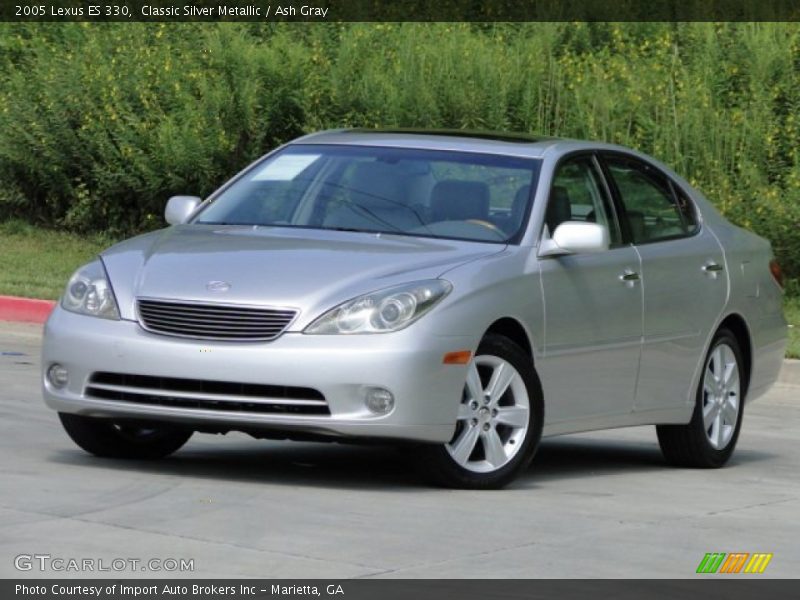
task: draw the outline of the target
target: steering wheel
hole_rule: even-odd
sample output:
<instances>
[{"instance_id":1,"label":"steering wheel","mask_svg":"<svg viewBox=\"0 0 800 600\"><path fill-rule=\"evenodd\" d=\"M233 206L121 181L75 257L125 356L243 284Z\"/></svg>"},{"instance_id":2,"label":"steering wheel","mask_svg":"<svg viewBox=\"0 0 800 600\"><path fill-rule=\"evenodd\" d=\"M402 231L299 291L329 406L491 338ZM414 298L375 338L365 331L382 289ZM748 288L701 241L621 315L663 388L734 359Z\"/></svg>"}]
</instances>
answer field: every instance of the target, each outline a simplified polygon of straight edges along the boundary
<instances>
[{"instance_id":1,"label":"steering wheel","mask_svg":"<svg viewBox=\"0 0 800 600\"><path fill-rule=\"evenodd\" d=\"M506 234L499 228L494 224L486 220L478 219L469 219L465 222L469 223L483 226L489 229L493 232L504 238L505 238Z\"/></svg>"}]
</instances>

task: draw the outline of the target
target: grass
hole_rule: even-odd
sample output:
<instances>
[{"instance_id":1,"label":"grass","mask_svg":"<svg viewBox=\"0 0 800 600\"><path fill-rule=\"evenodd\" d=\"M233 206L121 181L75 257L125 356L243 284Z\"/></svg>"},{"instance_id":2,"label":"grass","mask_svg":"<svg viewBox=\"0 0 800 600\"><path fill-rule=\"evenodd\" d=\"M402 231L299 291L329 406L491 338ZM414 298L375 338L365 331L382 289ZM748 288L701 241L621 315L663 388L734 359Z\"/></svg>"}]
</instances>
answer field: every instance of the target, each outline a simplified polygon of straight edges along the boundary
<instances>
[{"instance_id":1,"label":"grass","mask_svg":"<svg viewBox=\"0 0 800 600\"><path fill-rule=\"evenodd\" d=\"M81 236L55 231L39 229L20 221L9 221L0 224L0 265L0 295L8 295L55 300L59 298L67 281L76 268L89 261L104 248L110 246L112 241L101 236Z\"/></svg>"},{"instance_id":2,"label":"grass","mask_svg":"<svg viewBox=\"0 0 800 600\"><path fill-rule=\"evenodd\" d=\"M114 241L104 236L80 236L73 234L36 228L21 221L0 222L0 246L2 250L2 269L0 273L0 295L8 295L55 300L59 298L68 279L76 268L89 261L103 249L111 245ZM800 359L800 295L786 297L785 314L790 325L787 357Z\"/></svg>"}]
</instances>

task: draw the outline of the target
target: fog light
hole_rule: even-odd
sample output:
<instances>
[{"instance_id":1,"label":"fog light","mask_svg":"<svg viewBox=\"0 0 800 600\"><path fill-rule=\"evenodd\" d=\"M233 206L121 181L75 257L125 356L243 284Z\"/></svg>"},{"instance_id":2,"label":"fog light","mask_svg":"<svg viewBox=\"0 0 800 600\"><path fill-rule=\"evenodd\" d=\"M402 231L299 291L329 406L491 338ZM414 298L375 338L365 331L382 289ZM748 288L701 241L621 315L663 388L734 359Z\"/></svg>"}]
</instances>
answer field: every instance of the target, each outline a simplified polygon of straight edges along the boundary
<instances>
[{"instance_id":1,"label":"fog light","mask_svg":"<svg viewBox=\"0 0 800 600\"><path fill-rule=\"evenodd\" d=\"M52 385L57 388L62 388L68 384L68 372L65 367L57 363L55 363L49 367L47 374L47 378Z\"/></svg>"},{"instance_id":2,"label":"fog light","mask_svg":"<svg viewBox=\"0 0 800 600\"><path fill-rule=\"evenodd\" d=\"M379 414L387 414L394 408L394 398L391 392L383 388L367 388L366 392L365 403L367 407L372 413Z\"/></svg>"}]
</instances>

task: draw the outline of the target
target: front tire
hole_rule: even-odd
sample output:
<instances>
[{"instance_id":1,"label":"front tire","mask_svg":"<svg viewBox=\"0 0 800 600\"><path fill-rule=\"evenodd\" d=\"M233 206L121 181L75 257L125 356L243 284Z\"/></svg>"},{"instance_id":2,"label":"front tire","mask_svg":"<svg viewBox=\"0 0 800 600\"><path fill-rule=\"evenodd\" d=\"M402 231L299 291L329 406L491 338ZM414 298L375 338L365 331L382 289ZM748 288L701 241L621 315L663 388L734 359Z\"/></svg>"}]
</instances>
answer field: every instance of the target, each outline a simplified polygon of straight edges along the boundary
<instances>
[{"instance_id":1,"label":"front tire","mask_svg":"<svg viewBox=\"0 0 800 600\"><path fill-rule=\"evenodd\" d=\"M730 330L720 329L715 336L707 355L696 395L696 402L691 421L686 425L661 425L656 428L660 446L666 461L675 466L697 468L720 468L729 460L735 449L743 419L745 379L741 349L736 338Z\"/></svg>"},{"instance_id":2,"label":"front tire","mask_svg":"<svg viewBox=\"0 0 800 600\"><path fill-rule=\"evenodd\" d=\"M192 430L163 423L147 423L109 420L59 412L59 417L65 430L71 439L85 451L100 457L130 459L157 459L170 455L184 445L192 435Z\"/></svg>"},{"instance_id":3,"label":"front tire","mask_svg":"<svg viewBox=\"0 0 800 600\"><path fill-rule=\"evenodd\" d=\"M446 487L474 489L497 489L511 483L530 463L540 442L544 418L544 406L540 382L533 368L531 359L515 344L506 337L490 334L484 338L468 368L454 436L448 444L421 448L420 465L430 480Z\"/></svg>"}]
</instances>

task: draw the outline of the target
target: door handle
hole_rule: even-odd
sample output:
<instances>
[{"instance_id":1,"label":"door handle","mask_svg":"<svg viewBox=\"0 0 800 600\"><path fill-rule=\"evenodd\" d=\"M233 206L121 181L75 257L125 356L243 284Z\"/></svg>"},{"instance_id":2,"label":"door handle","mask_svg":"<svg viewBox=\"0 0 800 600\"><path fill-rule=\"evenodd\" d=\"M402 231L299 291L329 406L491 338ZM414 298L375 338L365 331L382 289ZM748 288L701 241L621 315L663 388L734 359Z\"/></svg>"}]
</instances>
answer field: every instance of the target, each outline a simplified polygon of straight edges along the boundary
<instances>
[{"instance_id":1,"label":"door handle","mask_svg":"<svg viewBox=\"0 0 800 600\"><path fill-rule=\"evenodd\" d=\"M715 262L710 262L702 267L705 272L708 273L715 274L723 271L725 267Z\"/></svg>"},{"instance_id":2,"label":"door handle","mask_svg":"<svg viewBox=\"0 0 800 600\"><path fill-rule=\"evenodd\" d=\"M629 286L633 286L636 282L640 280L640 274L630 269L626 269L623 274L619 276L620 281L621 281Z\"/></svg>"}]
</instances>

